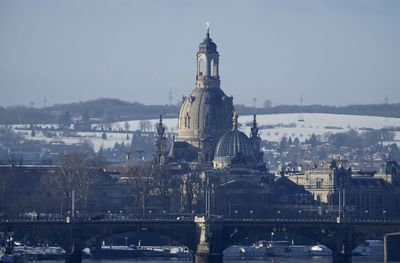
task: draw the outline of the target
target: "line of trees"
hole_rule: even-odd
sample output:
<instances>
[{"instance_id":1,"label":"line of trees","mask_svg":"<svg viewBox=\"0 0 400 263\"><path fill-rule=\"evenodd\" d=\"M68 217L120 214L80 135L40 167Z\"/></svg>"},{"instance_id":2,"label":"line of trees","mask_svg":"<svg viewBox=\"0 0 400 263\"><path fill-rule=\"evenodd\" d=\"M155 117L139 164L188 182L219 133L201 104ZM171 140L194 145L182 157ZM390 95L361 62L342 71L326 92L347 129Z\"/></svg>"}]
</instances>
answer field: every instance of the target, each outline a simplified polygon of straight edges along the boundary
<instances>
[{"instance_id":1,"label":"line of trees","mask_svg":"<svg viewBox=\"0 0 400 263\"><path fill-rule=\"evenodd\" d=\"M132 200L132 206L137 215L145 217L149 210L152 209L159 213L180 212L190 213L193 211L198 211L202 209L204 202L204 182L199 171L193 171L182 175L174 176L163 166L157 165L153 165L150 163L142 163L129 169L126 174ZM179 200L179 204L173 203ZM172 203L174 207L170 207Z\"/></svg>"},{"instance_id":2,"label":"line of trees","mask_svg":"<svg viewBox=\"0 0 400 263\"><path fill-rule=\"evenodd\" d=\"M22 106L0 107L0 124L26 124L49 123L57 123L67 111L71 117L94 118L101 119L104 123L124 120L157 118L161 112L168 117L177 117L179 111L180 105L147 105L137 102L132 103L116 99L109 99L104 98L100 99L83 102L65 104L60 104L44 108L37 108ZM266 101L264 107L255 108L243 105L235 105L235 109L243 115L258 114L299 113L297 112L314 113L325 113L340 114L363 115L393 117L400 117L400 103L388 104L355 105L343 106L311 105L280 105L272 106L272 103Z\"/></svg>"},{"instance_id":3,"label":"line of trees","mask_svg":"<svg viewBox=\"0 0 400 263\"><path fill-rule=\"evenodd\" d=\"M32 211L38 214L53 214L64 217L68 215L73 217L77 216L77 210L81 216L105 213L111 205L113 209L123 210L139 217L145 217L150 209L155 213L189 213L193 211L200 212L204 210L205 183L200 170L188 171L184 174L174 174L164 166L145 162L126 167L120 179L112 179L104 170L105 163L101 157L94 155L86 155L75 153L71 153L59 157L53 168L46 168L35 170L29 170L18 164L2 169L0 179L0 217L17 217ZM107 199L116 193L104 196L105 191L121 191L116 194L119 203L115 203L116 199ZM93 204L97 205L97 200L110 203L100 204L100 207L92 207Z\"/></svg>"}]
</instances>

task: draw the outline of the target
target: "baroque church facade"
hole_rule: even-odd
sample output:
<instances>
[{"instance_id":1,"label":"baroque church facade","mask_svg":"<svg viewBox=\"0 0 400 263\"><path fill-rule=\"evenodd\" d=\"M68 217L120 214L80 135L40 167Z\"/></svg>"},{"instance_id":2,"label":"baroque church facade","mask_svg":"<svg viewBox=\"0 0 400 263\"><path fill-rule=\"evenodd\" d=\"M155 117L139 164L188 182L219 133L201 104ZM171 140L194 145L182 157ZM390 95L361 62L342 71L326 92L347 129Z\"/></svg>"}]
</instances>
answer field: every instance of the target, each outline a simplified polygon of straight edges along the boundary
<instances>
[{"instance_id":1,"label":"baroque church facade","mask_svg":"<svg viewBox=\"0 0 400 263\"><path fill-rule=\"evenodd\" d=\"M164 166L171 176L184 181L182 186L175 189L171 195L171 209L175 212L210 212L227 216L247 214L251 211L256 214L270 214L274 203L281 203L297 205L298 199L294 196L302 196L302 203L313 203L312 196L307 193L303 186L299 186L283 177L275 181L274 174L267 170L260 145L261 140L255 114L249 137L238 129L238 114L234 111L233 96L227 96L220 86L219 63L220 56L207 28L206 36L200 44L196 57L197 66L195 87L189 96L183 98L178 121L178 133L167 152L165 131L161 117L157 127L156 148L154 154L154 164ZM194 181L193 175L199 176L196 180L197 186L191 185Z\"/></svg>"},{"instance_id":2,"label":"baroque church facade","mask_svg":"<svg viewBox=\"0 0 400 263\"><path fill-rule=\"evenodd\" d=\"M177 162L195 163L198 167L220 169L230 168L238 166L264 171L263 154L260 148L260 139L255 114L251 131L250 138L238 129L238 113L234 112L233 96L227 96L220 86L219 65L219 54L217 50L217 46L210 37L209 29L207 27L206 36L200 44L196 57L197 66L195 87L189 96L184 96L178 119L178 133L167 153L165 130L163 127L161 115L157 131L156 147L154 159L156 163L163 164Z\"/></svg>"},{"instance_id":3,"label":"baroque church facade","mask_svg":"<svg viewBox=\"0 0 400 263\"><path fill-rule=\"evenodd\" d=\"M162 160L192 162L203 167L226 168L239 165L264 170L263 155L260 146L261 139L258 133L258 129L255 114L251 131L250 138L242 132L238 130L238 113L234 112L233 100L233 96L227 96L220 86L219 65L219 54L217 50L217 46L210 37L209 29L207 28L205 39L200 43L198 51L196 55L196 62L197 66L195 87L189 96L184 96L178 119L178 133L167 155L165 143L165 137L161 119L157 129L158 139L156 143L157 160L164 154Z\"/></svg>"}]
</instances>

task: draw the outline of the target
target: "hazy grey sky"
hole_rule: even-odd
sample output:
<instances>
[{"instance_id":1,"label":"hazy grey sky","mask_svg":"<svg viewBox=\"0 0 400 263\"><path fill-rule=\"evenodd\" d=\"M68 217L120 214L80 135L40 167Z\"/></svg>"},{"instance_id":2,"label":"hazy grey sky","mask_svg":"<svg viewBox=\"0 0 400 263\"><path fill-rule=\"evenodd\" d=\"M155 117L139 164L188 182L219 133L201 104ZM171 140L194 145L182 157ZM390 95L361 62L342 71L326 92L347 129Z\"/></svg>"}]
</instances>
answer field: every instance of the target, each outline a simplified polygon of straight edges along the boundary
<instances>
[{"instance_id":1,"label":"hazy grey sky","mask_svg":"<svg viewBox=\"0 0 400 263\"><path fill-rule=\"evenodd\" d=\"M79 101L104 97L120 98L129 101L163 104L168 103L168 94L171 89L175 102L193 89L195 81L195 54L205 34L205 22L211 22L211 36L217 44L220 55L221 88L229 95L234 95L234 103L252 104L254 96L260 106L265 99L270 99L274 105L298 103L302 92L305 104L318 103L327 104L382 103L387 93L390 102L400 102L400 1L393 0L293 1L278 0L274 1L241 1L137 0L0 0L0 105L27 104L32 101L38 106L43 106L43 100L47 97L48 104Z\"/></svg>"}]
</instances>

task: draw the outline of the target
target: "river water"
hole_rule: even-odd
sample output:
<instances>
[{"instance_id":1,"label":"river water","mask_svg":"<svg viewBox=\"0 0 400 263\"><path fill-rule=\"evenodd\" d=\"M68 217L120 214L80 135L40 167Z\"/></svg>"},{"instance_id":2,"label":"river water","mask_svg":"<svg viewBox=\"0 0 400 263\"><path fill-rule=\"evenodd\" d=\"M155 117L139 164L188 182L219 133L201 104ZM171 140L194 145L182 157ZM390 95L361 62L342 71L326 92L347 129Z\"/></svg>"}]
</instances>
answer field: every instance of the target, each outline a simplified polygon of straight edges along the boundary
<instances>
[{"instance_id":1,"label":"river water","mask_svg":"<svg viewBox=\"0 0 400 263\"><path fill-rule=\"evenodd\" d=\"M331 257L277 257L273 258L268 256L267 258L257 259L252 259L230 260L226 260L223 262L234 263L249 263L247 262L256 263L331 263ZM141 262L146 263L192 263L192 260L170 259L165 259L161 260L159 259L155 260L149 259L126 259L112 260L106 259L108 260L84 260L83 263L137 263ZM382 257L353 257L353 262L362 263L364 262L369 263L380 263L384 262ZM60 263L65 261L40 261L43 263Z\"/></svg>"}]
</instances>

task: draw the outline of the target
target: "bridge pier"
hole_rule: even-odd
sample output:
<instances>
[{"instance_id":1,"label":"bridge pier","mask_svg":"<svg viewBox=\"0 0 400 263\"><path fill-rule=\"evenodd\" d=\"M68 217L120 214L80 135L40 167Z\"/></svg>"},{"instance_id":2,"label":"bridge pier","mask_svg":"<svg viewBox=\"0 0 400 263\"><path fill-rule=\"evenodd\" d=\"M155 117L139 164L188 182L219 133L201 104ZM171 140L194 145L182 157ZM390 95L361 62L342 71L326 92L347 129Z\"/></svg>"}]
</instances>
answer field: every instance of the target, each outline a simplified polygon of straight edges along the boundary
<instances>
[{"instance_id":1,"label":"bridge pier","mask_svg":"<svg viewBox=\"0 0 400 263\"><path fill-rule=\"evenodd\" d=\"M82 263L82 253L80 250L79 252L67 253L66 254L65 259L65 263Z\"/></svg>"},{"instance_id":2,"label":"bridge pier","mask_svg":"<svg viewBox=\"0 0 400 263\"><path fill-rule=\"evenodd\" d=\"M195 219L196 227L196 244L197 242L196 250L194 256L194 263L223 263L223 250L222 229L222 225L214 222L213 224L205 217L199 217Z\"/></svg>"},{"instance_id":3,"label":"bridge pier","mask_svg":"<svg viewBox=\"0 0 400 263\"><path fill-rule=\"evenodd\" d=\"M398 248L400 247L400 233L391 233L393 234L388 234L384 236L384 261L400 261L400 252Z\"/></svg>"},{"instance_id":4,"label":"bridge pier","mask_svg":"<svg viewBox=\"0 0 400 263\"><path fill-rule=\"evenodd\" d=\"M63 247L65 251L65 263L82 263L82 257L83 243L81 239L81 235L80 229L76 228L75 226L71 226L69 230Z\"/></svg>"},{"instance_id":5,"label":"bridge pier","mask_svg":"<svg viewBox=\"0 0 400 263\"><path fill-rule=\"evenodd\" d=\"M72 241L65 250L65 263L82 263L82 258L83 252L82 254L83 247L80 243L79 241L73 240Z\"/></svg>"},{"instance_id":6,"label":"bridge pier","mask_svg":"<svg viewBox=\"0 0 400 263\"><path fill-rule=\"evenodd\" d=\"M351 254L349 255L341 254L337 254L335 255L336 254L332 255L332 263L350 263L352 262L352 258Z\"/></svg>"},{"instance_id":7,"label":"bridge pier","mask_svg":"<svg viewBox=\"0 0 400 263\"><path fill-rule=\"evenodd\" d=\"M332 252L332 263L351 263L352 261L352 241L353 243L351 231L352 230L346 229L337 232L334 238L335 240L334 248Z\"/></svg>"},{"instance_id":8,"label":"bridge pier","mask_svg":"<svg viewBox=\"0 0 400 263\"><path fill-rule=\"evenodd\" d=\"M223 261L223 255L222 253L218 254L212 254L196 253L194 260L195 263L222 263Z\"/></svg>"}]
</instances>

